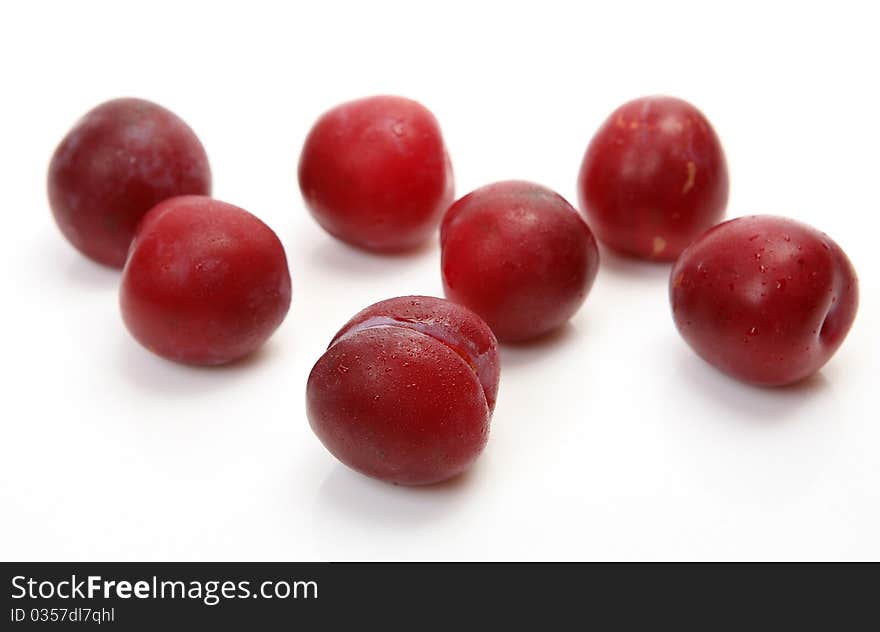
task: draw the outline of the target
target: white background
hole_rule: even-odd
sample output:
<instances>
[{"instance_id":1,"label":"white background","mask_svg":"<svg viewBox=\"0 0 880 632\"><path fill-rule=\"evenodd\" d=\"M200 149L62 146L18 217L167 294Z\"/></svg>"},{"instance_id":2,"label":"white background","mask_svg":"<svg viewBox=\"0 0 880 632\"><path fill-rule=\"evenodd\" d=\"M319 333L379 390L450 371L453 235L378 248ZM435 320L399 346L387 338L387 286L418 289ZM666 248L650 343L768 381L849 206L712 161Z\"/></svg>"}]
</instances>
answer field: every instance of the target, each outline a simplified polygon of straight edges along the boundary
<instances>
[{"instance_id":1,"label":"white background","mask_svg":"<svg viewBox=\"0 0 880 632\"><path fill-rule=\"evenodd\" d=\"M0 559L81 560L602 559L880 559L880 425L876 415L878 364L878 193L880 133L877 20L868 3L807 3L605 2L593 9L585 3L258 3L106 2L8 3L0 15L0 175L3 225L0 234L2 418L0 449ZM600 273L585 306L561 333L537 344L503 348L502 386L488 449L468 476L428 490L399 488L366 479L337 464L312 434L303 413L306 376L337 328L362 307L397 294L441 294L438 245L411 256L373 257L335 242L312 221L300 200L295 169L302 140L318 114L341 101L376 93L398 93L423 101L440 120L455 168L459 195L490 181L520 177L547 184L575 203L575 181L583 150L598 125L621 102L644 94L667 93L691 100L709 116L725 145L731 174L730 216L770 212L799 218L829 233L849 254L861 276L862 305L849 339L820 375L796 387L768 391L742 385L713 371L694 356L673 328L666 295L668 267L622 260L604 252ZM276 230L287 249L293 280L293 304L288 319L263 351L240 365L215 370L177 366L145 352L126 334L116 306L118 273L90 263L68 245L54 226L46 201L45 176L50 153L76 119L94 105L115 96L139 96L159 102L182 116L198 133L210 155L217 197L251 210Z\"/></svg>"}]
</instances>

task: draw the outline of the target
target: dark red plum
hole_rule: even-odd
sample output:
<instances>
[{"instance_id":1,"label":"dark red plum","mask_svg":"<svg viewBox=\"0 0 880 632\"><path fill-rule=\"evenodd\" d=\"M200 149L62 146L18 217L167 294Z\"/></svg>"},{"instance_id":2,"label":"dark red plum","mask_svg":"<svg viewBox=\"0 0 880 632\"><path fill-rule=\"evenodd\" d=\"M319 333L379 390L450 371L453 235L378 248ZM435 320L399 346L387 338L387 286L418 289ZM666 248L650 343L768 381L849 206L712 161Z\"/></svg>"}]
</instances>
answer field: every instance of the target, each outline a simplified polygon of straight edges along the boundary
<instances>
[{"instance_id":1,"label":"dark red plum","mask_svg":"<svg viewBox=\"0 0 880 632\"><path fill-rule=\"evenodd\" d=\"M722 219L728 199L728 175L725 157L719 139L706 117L690 103L673 97L653 96L628 102L613 112L592 138L583 159L578 180L580 206L599 240L620 253L640 258L673 262L686 246L704 231Z\"/></svg>"},{"instance_id":2,"label":"dark red plum","mask_svg":"<svg viewBox=\"0 0 880 632\"><path fill-rule=\"evenodd\" d=\"M255 216L238 207L203 196L184 196L166 200L155 207L144 217L131 246L131 252L122 274L120 303L123 319L130 332L144 347L170 360L197 365L216 365L231 362L250 354L263 344L284 320L291 302L291 283L285 252L275 233Z\"/></svg>"},{"instance_id":3,"label":"dark red plum","mask_svg":"<svg viewBox=\"0 0 880 632\"><path fill-rule=\"evenodd\" d=\"M794 220L775 216L752 216L732 220L712 228L685 250L672 269L670 280L670 297L674 321L680 333L697 354L717 368L741 380L759 385L776 386L797 382L817 372L834 354L845 338L854 320L858 304L858 281L852 265L843 250L824 233Z\"/></svg>"},{"instance_id":4,"label":"dark red plum","mask_svg":"<svg viewBox=\"0 0 880 632\"><path fill-rule=\"evenodd\" d=\"M431 112L415 101L395 96L375 96L345 103L332 109L321 116L308 134L299 161L299 184L306 205L319 224L332 235L352 245L375 251L404 251L423 244L436 229L442 215L453 199L454 186L452 169L438 123Z\"/></svg>"},{"instance_id":5,"label":"dark red plum","mask_svg":"<svg viewBox=\"0 0 880 632\"><path fill-rule=\"evenodd\" d=\"M48 187L50 205L57 224L67 239L86 256L105 265L122 268L137 225L146 212L164 199L188 194L209 195L211 190L211 176L207 156L197 136L179 117L159 105L141 99L125 98L106 102L90 111L76 123L55 151L49 168Z\"/></svg>"},{"instance_id":6,"label":"dark red plum","mask_svg":"<svg viewBox=\"0 0 880 632\"><path fill-rule=\"evenodd\" d=\"M559 327L570 319L580 308L591 288L598 270L599 257L596 242L589 228L577 211L562 197L542 185L519 181L506 181L485 186L467 195L453 204L445 215L441 228L441 266L445 294L447 298L470 308L486 321L500 341L521 341L538 337Z\"/></svg>"},{"instance_id":7,"label":"dark red plum","mask_svg":"<svg viewBox=\"0 0 880 632\"><path fill-rule=\"evenodd\" d=\"M498 389L500 370L496 339L487 325L472 311L443 299L420 296L397 297L372 305L353 317L336 335L309 375L306 397L309 422L316 435L335 457L356 471L394 484L423 485L450 479L469 468L485 448Z\"/></svg>"}]
</instances>

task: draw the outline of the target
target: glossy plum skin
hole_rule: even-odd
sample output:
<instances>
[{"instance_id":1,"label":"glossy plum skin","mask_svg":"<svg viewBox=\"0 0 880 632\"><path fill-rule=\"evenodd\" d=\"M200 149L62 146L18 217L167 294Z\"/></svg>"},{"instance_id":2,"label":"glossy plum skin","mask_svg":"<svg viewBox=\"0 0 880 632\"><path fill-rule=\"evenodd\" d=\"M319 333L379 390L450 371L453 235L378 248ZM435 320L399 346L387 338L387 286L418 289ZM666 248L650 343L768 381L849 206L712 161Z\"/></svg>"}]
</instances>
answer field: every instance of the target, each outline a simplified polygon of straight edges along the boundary
<instances>
[{"instance_id":1,"label":"glossy plum skin","mask_svg":"<svg viewBox=\"0 0 880 632\"><path fill-rule=\"evenodd\" d=\"M415 101L396 96L376 96L344 103L323 114L314 125L307 137L300 158L298 171L300 188L306 205L319 224L332 235L352 245L369 250L391 252L412 249L424 243L436 229L442 214L453 200L454 180L451 166L438 123L431 112Z\"/></svg>"},{"instance_id":2,"label":"glossy plum skin","mask_svg":"<svg viewBox=\"0 0 880 632\"><path fill-rule=\"evenodd\" d=\"M193 365L217 365L231 362L249 354L262 345L284 320L291 302L291 283L285 252L275 233L255 216L235 206L203 196L183 196L163 201L144 217L132 243L130 253L122 274L120 305L123 319L129 331L144 347L170 360Z\"/></svg>"},{"instance_id":3,"label":"glossy plum skin","mask_svg":"<svg viewBox=\"0 0 880 632\"><path fill-rule=\"evenodd\" d=\"M205 150L192 130L172 112L156 104L140 99L124 98L106 102L91 110L76 123L57 148L51 160L48 176L49 201L55 219L65 237L86 256L105 265L122 268L137 225L143 215L158 203L168 198L187 194L208 195L211 190L211 175Z\"/></svg>"},{"instance_id":4,"label":"glossy plum skin","mask_svg":"<svg viewBox=\"0 0 880 632\"><path fill-rule=\"evenodd\" d=\"M685 250L672 269L670 280L670 297L674 321L680 333L697 354L717 368L743 381L766 386L779 386L794 383L815 373L831 358L846 337L855 317L858 304L858 282L853 266L841 248L825 234L795 220L774 216L752 216L732 220L712 228Z\"/></svg>"},{"instance_id":5,"label":"glossy plum skin","mask_svg":"<svg viewBox=\"0 0 880 632\"><path fill-rule=\"evenodd\" d=\"M471 309L487 322L499 340L508 342L528 340L550 332L568 321L582 305L591 288L598 270L599 256L595 238L581 216L565 199L543 186L523 181L506 181L485 186L463 197L450 207L441 226L441 264L443 284L446 297Z\"/></svg>"},{"instance_id":6,"label":"glossy plum skin","mask_svg":"<svg viewBox=\"0 0 880 632\"><path fill-rule=\"evenodd\" d=\"M496 339L486 324L471 311L443 299L420 296L404 296L376 303L356 315L339 331L312 370L308 380L306 397L308 418L313 431L332 454L351 469L381 480L402 485L428 485L449 479L469 469L485 447L498 390L500 370Z\"/></svg>"},{"instance_id":7,"label":"glossy plum skin","mask_svg":"<svg viewBox=\"0 0 880 632\"><path fill-rule=\"evenodd\" d=\"M674 261L691 241L722 219L727 204L729 183L725 157L719 139L705 116L691 104L673 97L653 96L628 102L613 112L592 138L583 159L578 180L579 204L598 239L616 251L629 256L660 261Z\"/></svg>"}]
</instances>

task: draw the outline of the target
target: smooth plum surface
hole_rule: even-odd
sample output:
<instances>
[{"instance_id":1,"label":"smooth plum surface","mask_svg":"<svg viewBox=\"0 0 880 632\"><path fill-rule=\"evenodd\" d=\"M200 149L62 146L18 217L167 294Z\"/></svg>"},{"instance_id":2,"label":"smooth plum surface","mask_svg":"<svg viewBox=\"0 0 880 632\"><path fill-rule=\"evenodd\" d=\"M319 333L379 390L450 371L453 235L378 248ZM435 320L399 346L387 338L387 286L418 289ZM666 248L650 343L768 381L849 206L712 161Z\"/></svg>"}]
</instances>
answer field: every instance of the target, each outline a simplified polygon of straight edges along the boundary
<instances>
[{"instance_id":1,"label":"smooth plum surface","mask_svg":"<svg viewBox=\"0 0 880 632\"><path fill-rule=\"evenodd\" d=\"M312 370L307 383L307 412L311 427L328 450L344 464L366 475L397 484L416 485L436 483L458 475L472 465L485 446L497 394L500 371L496 339L487 325L468 309L436 297L409 296L386 300L371 306L356 315L341 329Z\"/></svg>"},{"instance_id":2,"label":"smooth plum surface","mask_svg":"<svg viewBox=\"0 0 880 632\"><path fill-rule=\"evenodd\" d=\"M686 341L703 359L728 374L751 383L772 386L792 383L814 374L829 360L844 340L854 320L858 303L858 282L852 265L840 247L825 234L807 225L785 218L773 216L751 216L732 220L712 228L684 251L672 270L670 281L670 298L675 324Z\"/></svg>"},{"instance_id":3,"label":"smooth plum surface","mask_svg":"<svg viewBox=\"0 0 880 632\"><path fill-rule=\"evenodd\" d=\"M168 198L188 194L209 195L211 190L211 176L206 153L193 131L177 115L158 105L141 99L125 98L110 101L96 107L79 120L59 145L52 158L48 176L49 201L56 221L65 237L85 255L102 264L122 268L137 225L143 215L158 203Z\"/></svg>"},{"instance_id":4,"label":"smooth plum surface","mask_svg":"<svg viewBox=\"0 0 880 632\"><path fill-rule=\"evenodd\" d=\"M465 196L449 208L441 227L441 265L444 288L447 298L470 308L487 322L500 341L521 341L537 337L559 327L570 319L582 305L591 288L598 270L599 256L596 242L589 228L577 211L562 197L541 185L519 181L506 181L485 186Z\"/></svg>"},{"instance_id":5,"label":"smooth plum surface","mask_svg":"<svg viewBox=\"0 0 880 632\"><path fill-rule=\"evenodd\" d=\"M145 216L135 236L122 276L120 303L123 319L131 334L145 347L169 360L198 365L219 365L239 359L260 347L284 320L291 302L291 284L285 252L275 233L255 216L235 206L203 196L183 196L161 202Z\"/></svg>"},{"instance_id":6,"label":"smooth plum surface","mask_svg":"<svg viewBox=\"0 0 880 632\"><path fill-rule=\"evenodd\" d=\"M345 103L332 109L320 117L307 136L299 162L299 182L305 203L319 224L332 235L355 246L378 251L399 251L413 248L425 242L436 229L442 214L453 199L454 183L452 169L438 123L431 112L415 101L396 96L376 96Z\"/></svg>"},{"instance_id":7,"label":"smooth plum surface","mask_svg":"<svg viewBox=\"0 0 880 632\"><path fill-rule=\"evenodd\" d=\"M719 139L706 117L691 104L677 98L654 96L628 102L613 112L592 138L583 159L578 180L580 206L598 239L615 250L630 256L661 261L674 261L689 243L707 229L722 219L728 198L728 175L725 157Z\"/></svg>"}]
</instances>

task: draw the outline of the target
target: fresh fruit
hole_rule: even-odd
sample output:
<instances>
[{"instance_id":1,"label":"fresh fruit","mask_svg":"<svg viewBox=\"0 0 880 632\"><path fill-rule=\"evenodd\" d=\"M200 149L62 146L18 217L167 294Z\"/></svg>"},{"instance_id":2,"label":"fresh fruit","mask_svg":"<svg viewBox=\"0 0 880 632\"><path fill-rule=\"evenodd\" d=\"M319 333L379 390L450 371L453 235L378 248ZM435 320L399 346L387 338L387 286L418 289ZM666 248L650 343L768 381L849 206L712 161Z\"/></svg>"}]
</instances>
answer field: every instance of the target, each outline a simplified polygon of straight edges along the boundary
<instances>
[{"instance_id":1,"label":"fresh fruit","mask_svg":"<svg viewBox=\"0 0 880 632\"><path fill-rule=\"evenodd\" d=\"M672 269L670 280L670 297L675 324L686 341L702 358L722 371L747 382L771 386L793 383L814 374L831 358L845 338L855 318L858 302L858 282L852 265L843 250L826 235L811 227L787 218L772 216L753 216L734 219L712 228L685 250Z\"/></svg>"},{"instance_id":2,"label":"fresh fruit","mask_svg":"<svg viewBox=\"0 0 880 632\"><path fill-rule=\"evenodd\" d=\"M307 383L307 412L312 429L330 452L346 465L366 475L397 484L424 485L449 479L468 469L484 449L495 404L500 373L496 339L486 324L470 310L442 299L420 296L397 297L372 305L353 317L337 334L312 370Z\"/></svg>"},{"instance_id":3,"label":"fresh fruit","mask_svg":"<svg viewBox=\"0 0 880 632\"><path fill-rule=\"evenodd\" d=\"M467 195L452 205L444 218L441 229L442 275L446 297L471 309L486 321L500 341L520 341L534 338L558 328L572 317L582 305L591 288L598 270L599 256L596 242L589 228L575 209L559 195L541 185L519 181L506 181L485 186Z\"/></svg>"},{"instance_id":4,"label":"fresh fruit","mask_svg":"<svg viewBox=\"0 0 880 632\"><path fill-rule=\"evenodd\" d=\"M587 148L580 170L578 185L581 208L599 240L618 252L634 257L673 262L686 246L704 231L722 219L728 198L728 174L723 150L714 130L703 114L689 103L677 98L654 96L628 102L613 112L596 133Z\"/></svg>"},{"instance_id":5,"label":"fresh fruit","mask_svg":"<svg viewBox=\"0 0 880 632\"><path fill-rule=\"evenodd\" d=\"M291 284L285 252L275 233L255 216L238 207L203 196L184 196L167 200L154 207L144 218L132 243L130 255L123 271L120 298L123 319L130 332L143 346L168 359L188 364L205 365L224 364L246 356L261 346L284 320L291 302Z\"/></svg>"},{"instance_id":6,"label":"fresh fruit","mask_svg":"<svg viewBox=\"0 0 880 632\"><path fill-rule=\"evenodd\" d=\"M452 169L436 118L424 106L412 100L393 96L376 96L345 103L334 108L320 117L306 139L299 162L299 183L306 205L320 225L332 235L355 246L376 251L403 251L423 244L436 229L442 214L453 199L454 186Z\"/></svg>"},{"instance_id":7,"label":"fresh fruit","mask_svg":"<svg viewBox=\"0 0 880 632\"><path fill-rule=\"evenodd\" d=\"M211 190L211 176L207 156L197 136L178 116L158 105L141 99L126 98L109 101L96 107L79 120L59 145L52 158L48 176L48 189L50 205L56 221L65 237L78 249L93 260L109 266L122 268L137 225L146 212L164 199L187 194L209 195Z\"/></svg>"}]
</instances>

